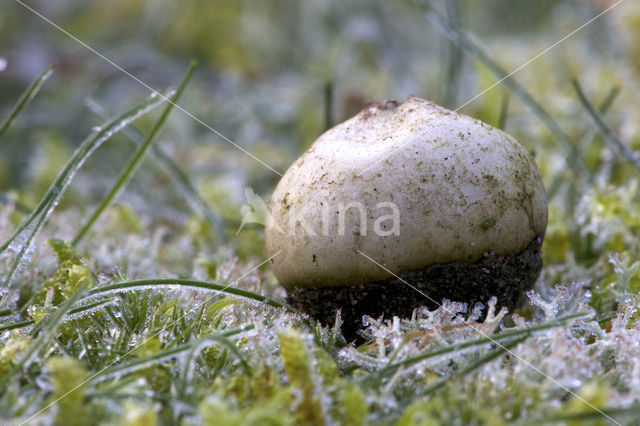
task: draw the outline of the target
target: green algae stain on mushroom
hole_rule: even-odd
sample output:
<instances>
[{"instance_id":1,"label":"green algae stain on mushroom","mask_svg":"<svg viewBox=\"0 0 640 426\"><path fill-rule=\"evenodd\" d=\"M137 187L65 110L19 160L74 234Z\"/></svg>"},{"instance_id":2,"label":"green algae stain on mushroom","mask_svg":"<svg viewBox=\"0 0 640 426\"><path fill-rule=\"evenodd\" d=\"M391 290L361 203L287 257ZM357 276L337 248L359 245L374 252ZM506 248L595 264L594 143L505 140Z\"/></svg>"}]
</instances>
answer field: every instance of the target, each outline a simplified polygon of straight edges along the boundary
<instances>
[{"instance_id":1,"label":"green algae stain on mushroom","mask_svg":"<svg viewBox=\"0 0 640 426\"><path fill-rule=\"evenodd\" d=\"M483 221L481 224L482 229L487 230L493 227L497 222L496 218L494 216Z\"/></svg>"}]
</instances>

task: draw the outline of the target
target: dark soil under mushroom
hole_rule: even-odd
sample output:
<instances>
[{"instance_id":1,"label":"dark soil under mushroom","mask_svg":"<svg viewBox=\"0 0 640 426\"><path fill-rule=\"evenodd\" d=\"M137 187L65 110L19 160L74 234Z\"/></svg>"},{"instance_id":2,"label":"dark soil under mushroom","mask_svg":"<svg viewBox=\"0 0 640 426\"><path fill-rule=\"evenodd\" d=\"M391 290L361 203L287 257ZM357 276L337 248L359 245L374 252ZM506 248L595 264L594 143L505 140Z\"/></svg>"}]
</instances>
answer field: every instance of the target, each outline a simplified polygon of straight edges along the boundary
<instances>
[{"instance_id":1,"label":"dark soil under mushroom","mask_svg":"<svg viewBox=\"0 0 640 426\"><path fill-rule=\"evenodd\" d=\"M361 285L314 288L298 288L288 292L288 302L298 309L307 313L326 325L334 325L336 312L340 308L343 322L342 331L348 342L358 338L357 330L361 328L363 314L376 318L382 315L389 318L393 316L410 317L415 307L426 306L433 310L444 298L454 301L467 302L471 308L478 302L486 303L492 295L498 298L498 307L505 306L512 311L522 301L525 291L532 288L542 268L541 248L542 238L537 236L522 253L501 256L488 252L479 260L473 263L453 263L432 265L422 270L399 274L400 280L396 278L385 281L376 281Z\"/></svg>"}]
</instances>

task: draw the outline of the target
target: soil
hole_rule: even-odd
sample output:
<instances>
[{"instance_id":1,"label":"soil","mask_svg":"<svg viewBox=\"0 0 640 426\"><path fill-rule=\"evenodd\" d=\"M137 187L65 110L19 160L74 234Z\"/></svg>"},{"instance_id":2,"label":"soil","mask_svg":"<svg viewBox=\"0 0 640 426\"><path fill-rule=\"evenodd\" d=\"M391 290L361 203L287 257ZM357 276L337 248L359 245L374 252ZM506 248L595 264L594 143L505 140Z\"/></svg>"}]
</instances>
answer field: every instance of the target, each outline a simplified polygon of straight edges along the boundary
<instances>
[{"instance_id":1,"label":"soil","mask_svg":"<svg viewBox=\"0 0 640 426\"><path fill-rule=\"evenodd\" d=\"M423 270L407 272L398 275L401 279L394 278L386 281L376 281L359 285L348 285L314 288L298 288L288 292L288 302L298 309L307 313L324 324L332 326L335 322L337 309L341 309L342 329L346 341L361 340L358 331L361 327L363 314L378 318L383 315L386 319L395 316L409 318L415 308L422 306L435 309L444 298L454 301L466 302L471 309L477 302L486 303L492 295L497 297L497 309L504 305L511 311L522 303L526 291L533 287L542 268L541 246L543 238L537 237L521 253L501 256L491 252L486 252L481 259L473 263L465 263L461 262L431 265Z\"/></svg>"}]
</instances>

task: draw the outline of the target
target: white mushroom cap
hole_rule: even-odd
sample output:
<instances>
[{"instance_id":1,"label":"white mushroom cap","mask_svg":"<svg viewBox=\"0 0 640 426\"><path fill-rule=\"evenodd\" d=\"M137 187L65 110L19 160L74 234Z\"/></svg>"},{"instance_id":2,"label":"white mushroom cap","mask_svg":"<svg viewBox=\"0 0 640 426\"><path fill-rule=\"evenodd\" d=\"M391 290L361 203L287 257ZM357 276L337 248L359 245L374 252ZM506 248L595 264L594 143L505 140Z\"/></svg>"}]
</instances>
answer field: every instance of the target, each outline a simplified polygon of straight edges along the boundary
<instances>
[{"instance_id":1,"label":"white mushroom cap","mask_svg":"<svg viewBox=\"0 0 640 426\"><path fill-rule=\"evenodd\" d=\"M536 238L544 236L547 224L547 206L544 187L538 170L530 154L511 136L480 121L451 111L417 97L410 97L404 104L388 101L368 107L352 118L326 132L290 167L277 186L271 198L265 234L268 255L276 255L272 260L273 271L282 285L289 289L341 285L353 285L391 278L390 274L363 255L368 256L397 274L424 269L430 265L454 262L475 262L487 252L503 255L520 253ZM393 220L394 206L397 206L398 220ZM341 214L344 226L341 231L339 224Z\"/></svg>"}]
</instances>

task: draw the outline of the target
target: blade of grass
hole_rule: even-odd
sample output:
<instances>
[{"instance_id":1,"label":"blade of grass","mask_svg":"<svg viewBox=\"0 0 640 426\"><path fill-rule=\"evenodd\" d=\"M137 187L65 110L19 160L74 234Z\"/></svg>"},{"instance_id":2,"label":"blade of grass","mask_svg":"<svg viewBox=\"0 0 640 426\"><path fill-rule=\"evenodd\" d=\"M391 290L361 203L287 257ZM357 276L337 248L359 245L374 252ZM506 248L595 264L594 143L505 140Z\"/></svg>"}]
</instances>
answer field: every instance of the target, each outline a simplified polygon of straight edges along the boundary
<instances>
[{"instance_id":1,"label":"blade of grass","mask_svg":"<svg viewBox=\"0 0 640 426\"><path fill-rule=\"evenodd\" d=\"M71 309L68 313L68 316L77 315L75 314L85 315L90 313L103 306L114 302L114 299L108 299L95 302L89 303L85 305ZM1 325L0 326L0 332L24 327L29 326L35 324L35 320L27 320L19 322Z\"/></svg>"},{"instance_id":2,"label":"blade of grass","mask_svg":"<svg viewBox=\"0 0 640 426\"><path fill-rule=\"evenodd\" d=\"M450 380L461 378L474 371L480 367L492 361L501 356L525 340L529 336L525 336L506 342L494 350L481 357L475 362L458 371L452 375L441 379L429 386L419 395L423 396L430 395L445 385Z\"/></svg>"},{"instance_id":3,"label":"blade of grass","mask_svg":"<svg viewBox=\"0 0 640 426\"><path fill-rule=\"evenodd\" d=\"M443 88L444 90L444 97L443 95L444 105L448 108L453 108L457 101L460 76L463 69L463 64L464 58L462 49L451 40L448 44L448 54L446 59L445 80ZM462 19L458 2L455 0L450 0L445 2L446 13L448 18L455 26L462 26Z\"/></svg>"},{"instance_id":4,"label":"blade of grass","mask_svg":"<svg viewBox=\"0 0 640 426\"><path fill-rule=\"evenodd\" d=\"M617 98L621 91L619 86L613 86L609 91L606 96L604 100L600 103L597 110L603 118L607 113ZM579 137L580 141L577 146L581 149L586 145L593 142L593 141L600 132L597 127L591 127L591 126L584 130L582 137Z\"/></svg>"},{"instance_id":5,"label":"blade of grass","mask_svg":"<svg viewBox=\"0 0 640 426\"><path fill-rule=\"evenodd\" d=\"M71 243L75 246L85 237L87 233L102 214L106 210L125 187L137 169L156 136L162 128L185 88L194 71L197 62L192 60L178 88L161 115L146 135L143 142L125 166L112 188L103 199L92 215L78 233Z\"/></svg>"},{"instance_id":6,"label":"blade of grass","mask_svg":"<svg viewBox=\"0 0 640 426\"><path fill-rule=\"evenodd\" d=\"M14 122L17 117L26 107L29 103L36 95L46 80L50 77L57 65L53 64L46 70L23 92L7 118L0 127L0 139Z\"/></svg>"},{"instance_id":7,"label":"blade of grass","mask_svg":"<svg viewBox=\"0 0 640 426\"><path fill-rule=\"evenodd\" d=\"M14 279L28 251L31 247L39 231L44 225L50 213L54 208L56 203L53 202L54 196L49 197L45 196L44 200L46 200L43 204L43 214L34 216L34 218L38 220L32 228L25 228L25 232L27 233L27 238L20 248L16 257L3 284L4 287L8 288L12 288ZM11 289L15 291L17 289ZM33 216L33 214L28 217Z\"/></svg>"},{"instance_id":8,"label":"blade of grass","mask_svg":"<svg viewBox=\"0 0 640 426\"><path fill-rule=\"evenodd\" d=\"M87 298L112 294L136 290L136 291L154 289L160 289L166 286L180 286L193 289L202 289L211 291L215 291L260 302L275 308L283 308L292 313L298 314L306 325L313 328L313 324L299 311L288 304L279 302L274 299L249 291L227 285L202 281L173 278L164 278L162 279L146 279L120 282L91 289L87 294Z\"/></svg>"},{"instance_id":9,"label":"blade of grass","mask_svg":"<svg viewBox=\"0 0 640 426\"><path fill-rule=\"evenodd\" d=\"M640 416L640 405L636 405L628 408L616 407L607 407L603 408L598 411L592 410L588 410L579 412L562 414L557 414L545 417L531 419L517 424L528 425L547 425L562 422L566 425L566 422L576 422L571 424L578 424L577 422L592 421L601 419L604 420L603 417L616 417L616 420L622 417L627 417L634 416L637 420Z\"/></svg>"},{"instance_id":10,"label":"blade of grass","mask_svg":"<svg viewBox=\"0 0 640 426\"><path fill-rule=\"evenodd\" d=\"M122 392L138 379L135 377L130 377L124 378L124 377L119 380L104 384L95 390L87 392L87 398L90 399L102 398L104 397L115 398L124 393Z\"/></svg>"},{"instance_id":11,"label":"blade of grass","mask_svg":"<svg viewBox=\"0 0 640 426\"><path fill-rule=\"evenodd\" d=\"M151 154L161 163L162 163L178 188L180 193L195 212L207 219L212 228L216 233L216 238L224 238L224 233L222 231L224 225L221 217L211 209L208 203L200 194L186 172L158 145L153 144L151 148ZM105 108L93 99L90 98L85 101L86 106L95 114L103 120L107 115ZM144 135L131 126L123 129L122 133L132 141L139 144L143 142Z\"/></svg>"},{"instance_id":12,"label":"blade of grass","mask_svg":"<svg viewBox=\"0 0 640 426\"><path fill-rule=\"evenodd\" d=\"M604 115L607 113L620 93L620 88L617 86L613 86L610 90L605 98L598 108L601 114Z\"/></svg>"},{"instance_id":13,"label":"blade of grass","mask_svg":"<svg viewBox=\"0 0 640 426\"><path fill-rule=\"evenodd\" d=\"M621 90L615 85L609 92L599 107L600 114L604 116L608 111L619 94ZM566 177L564 173L559 173L552 182L547 191L547 198L550 200L554 198L563 183L566 182ZM595 136L598 132L598 130L594 130L593 132L586 131L580 139L580 142L576 145L580 148L586 144L585 140L592 142Z\"/></svg>"},{"instance_id":14,"label":"blade of grass","mask_svg":"<svg viewBox=\"0 0 640 426\"><path fill-rule=\"evenodd\" d=\"M32 325L36 322L33 320L24 320L26 321L22 321L8 324L0 325L0 332L3 331L11 330L26 327L30 325Z\"/></svg>"},{"instance_id":15,"label":"blade of grass","mask_svg":"<svg viewBox=\"0 0 640 426\"><path fill-rule=\"evenodd\" d=\"M79 145L54 181L38 205L27 218L25 218L12 235L0 248L0 254L12 245L16 246L17 256L4 279L2 285L6 287L11 287L17 272L23 261L35 238L47 220L67 188L74 176L88 157L103 143L125 126L164 102L165 96L158 96L153 94L123 114L108 122L98 131L93 133Z\"/></svg>"},{"instance_id":16,"label":"blade of grass","mask_svg":"<svg viewBox=\"0 0 640 426\"><path fill-rule=\"evenodd\" d=\"M324 128L325 131L331 129L334 121L333 117L334 89L333 80L329 79L324 83L324 117L325 121Z\"/></svg>"},{"instance_id":17,"label":"blade of grass","mask_svg":"<svg viewBox=\"0 0 640 426\"><path fill-rule=\"evenodd\" d=\"M486 66L516 95L524 102L549 130L558 142L565 150L568 156L568 162L572 169L580 176L584 178L590 178L590 173L577 149L569 140L555 120L546 111L539 103L496 62L487 54L459 28L453 25L442 16L431 9L426 15L427 19L441 29L446 36L469 54L475 57Z\"/></svg>"},{"instance_id":18,"label":"blade of grass","mask_svg":"<svg viewBox=\"0 0 640 426\"><path fill-rule=\"evenodd\" d=\"M509 102L509 96L506 92L501 99L500 111L498 119L498 123L497 127L503 131L505 127L508 114Z\"/></svg>"},{"instance_id":19,"label":"blade of grass","mask_svg":"<svg viewBox=\"0 0 640 426\"><path fill-rule=\"evenodd\" d=\"M384 377L392 375L400 368L406 368L414 365L427 359L468 348L475 346L483 345L503 339L524 336L528 336L536 332L564 325L567 321L589 315L586 311L572 314L541 324L522 329L510 330L500 333L457 344L452 345L441 348L392 364L372 373L363 380L378 380Z\"/></svg>"},{"instance_id":20,"label":"blade of grass","mask_svg":"<svg viewBox=\"0 0 640 426\"><path fill-rule=\"evenodd\" d=\"M588 113L593 121L605 138L606 141L639 171L640 171L640 160L636 154L628 148L605 121L603 117L593 106L589 100L588 100L577 79L572 79L572 84L576 92L581 103Z\"/></svg>"},{"instance_id":21,"label":"blade of grass","mask_svg":"<svg viewBox=\"0 0 640 426\"><path fill-rule=\"evenodd\" d=\"M103 307L116 302L118 299L106 299L108 300L103 300L86 304L72 309L70 310L68 315L69 317L73 316L86 315L91 313L95 311L99 308Z\"/></svg>"}]
</instances>

